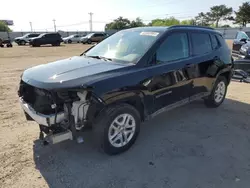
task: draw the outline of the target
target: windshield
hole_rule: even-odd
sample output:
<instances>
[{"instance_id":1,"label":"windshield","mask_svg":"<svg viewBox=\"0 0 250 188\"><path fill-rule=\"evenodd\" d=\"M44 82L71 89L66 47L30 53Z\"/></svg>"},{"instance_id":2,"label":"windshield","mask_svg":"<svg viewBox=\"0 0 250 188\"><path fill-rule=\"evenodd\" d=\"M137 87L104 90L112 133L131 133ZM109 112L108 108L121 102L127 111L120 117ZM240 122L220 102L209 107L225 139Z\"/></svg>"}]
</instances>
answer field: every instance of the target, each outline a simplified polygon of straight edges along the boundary
<instances>
[{"instance_id":1,"label":"windshield","mask_svg":"<svg viewBox=\"0 0 250 188\"><path fill-rule=\"evenodd\" d=\"M136 30L125 30L116 33L106 39L88 51L85 55L88 56L97 56L128 63L137 63L139 59L143 56L156 39L158 38L160 33L158 32L144 32Z\"/></svg>"},{"instance_id":2,"label":"windshield","mask_svg":"<svg viewBox=\"0 0 250 188\"><path fill-rule=\"evenodd\" d=\"M39 37L41 37L45 35L47 33L43 33L38 36Z\"/></svg>"},{"instance_id":3,"label":"windshield","mask_svg":"<svg viewBox=\"0 0 250 188\"><path fill-rule=\"evenodd\" d=\"M22 36L25 38L27 37L31 34L26 34Z\"/></svg>"}]
</instances>

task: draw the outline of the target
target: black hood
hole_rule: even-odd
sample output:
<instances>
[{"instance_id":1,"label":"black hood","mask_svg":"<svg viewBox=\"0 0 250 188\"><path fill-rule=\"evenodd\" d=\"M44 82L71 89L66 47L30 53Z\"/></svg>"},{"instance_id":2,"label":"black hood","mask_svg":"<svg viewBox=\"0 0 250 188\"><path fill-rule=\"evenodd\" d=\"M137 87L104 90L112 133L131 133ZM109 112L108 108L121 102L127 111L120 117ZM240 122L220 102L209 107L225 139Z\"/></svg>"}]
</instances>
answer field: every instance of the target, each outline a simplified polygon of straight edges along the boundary
<instances>
[{"instance_id":1,"label":"black hood","mask_svg":"<svg viewBox=\"0 0 250 188\"><path fill-rule=\"evenodd\" d=\"M98 80L102 80L108 77L112 76L112 74L117 74L120 70L124 68L133 65L131 64L124 64L101 60L99 59L89 58L82 56L76 56L74 57L46 64L39 65L25 70L22 76L22 80L27 83L34 86L39 88L50 89L55 89L76 87L89 84L94 82Z\"/></svg>"}]
</instances>

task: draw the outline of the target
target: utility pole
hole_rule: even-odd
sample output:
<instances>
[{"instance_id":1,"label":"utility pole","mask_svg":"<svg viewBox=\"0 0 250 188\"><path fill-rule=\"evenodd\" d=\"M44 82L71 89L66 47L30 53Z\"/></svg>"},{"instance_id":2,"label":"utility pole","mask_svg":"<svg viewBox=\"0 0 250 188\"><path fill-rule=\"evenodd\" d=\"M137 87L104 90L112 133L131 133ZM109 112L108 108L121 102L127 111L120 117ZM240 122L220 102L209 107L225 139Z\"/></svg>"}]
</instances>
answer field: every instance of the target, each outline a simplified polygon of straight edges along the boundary
<instances>
[{"instance_id":1,"label":"utility pole","mask_svg":"<svg viewBox=\"0 0 250 188\"><path fill-rule=\"evenodd\" d=\"M90 16L89 25L90 23L90 31L92 31L92 17L93 13L91 12L87 14L91 15Z\"/></svg>"},{"instance_id":2,"label":"utility pole","mask_svg":"<svg viewBox=\"0 0 250 188\"><path fill-rule=\"evenodd\" d=\"M30 27L32 33L33 32L32 23L33 22L28 22L30 23Z\"/></svg>"},{"instance_id":3,"label":"utility pole","mask_svg":"<svg viewBox=\"0 0 250 188\"><path fill-rule=\"evenodd\" d=\"M54 29L56 33L56 25L55 21L57 20L54 19L52 20L54 24Z\"/></svg>"}]
</instances>

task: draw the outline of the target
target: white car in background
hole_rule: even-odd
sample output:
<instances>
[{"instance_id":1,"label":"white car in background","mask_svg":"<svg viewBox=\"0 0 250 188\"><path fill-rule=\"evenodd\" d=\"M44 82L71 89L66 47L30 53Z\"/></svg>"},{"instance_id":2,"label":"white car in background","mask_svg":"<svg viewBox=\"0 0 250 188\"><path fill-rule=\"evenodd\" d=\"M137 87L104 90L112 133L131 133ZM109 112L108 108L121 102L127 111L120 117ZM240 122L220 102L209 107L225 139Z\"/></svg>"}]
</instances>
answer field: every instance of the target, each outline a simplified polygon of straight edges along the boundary
<instances>
[{"instance_id":1,"label":"white car in background","mask_svg":"<svg viewBox=\"0 0 250 188\"><path fill-rule=\"evenodd\" d=\"M71 35L67 37L64 37L63 39L64 43L79 43L80 42L80 38L83 37L77 34L73 34L75 35Z\"/></svg>"},{"instance_id":2,"label":"white car in background","mask_svg":"<svg viewBox=\"0 0 250 188\"><path fill-rule=\"evenodd\" d=\"M37 37L41 34L35 33L29 33L25 34L25 35L21 37L17 37L13 40L19 45L25 45L25 44L30 42L28 41L32 38Z\"/></svg>"}]
</instances>

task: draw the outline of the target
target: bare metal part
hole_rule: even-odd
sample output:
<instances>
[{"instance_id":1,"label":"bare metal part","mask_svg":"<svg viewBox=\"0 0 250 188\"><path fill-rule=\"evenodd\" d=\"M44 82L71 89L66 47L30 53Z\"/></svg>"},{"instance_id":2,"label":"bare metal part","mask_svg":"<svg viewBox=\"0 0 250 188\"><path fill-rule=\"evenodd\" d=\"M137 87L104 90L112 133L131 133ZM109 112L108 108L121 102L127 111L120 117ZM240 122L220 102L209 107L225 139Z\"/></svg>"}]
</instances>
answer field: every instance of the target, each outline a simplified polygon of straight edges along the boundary
<instances>
[{"instance_id":1,"label":"bare metal part","mask_svg":"<svg viewBox=\"0 0 250 188\"><path fill-rule=\"evenodd\" d=\"M38 113L27 103L26 103L20 96L19 101L21 105L21 106L26 113L39 124L47 126L51 126L50 125L55 123L55 116L56 118L56 123L60 123L64 118L64 113L62 112L57 113L57 118L55 114L46 115L39 113Z\"/></svg>"},{"instance_id":2,"label":"bare metal part","mask_svg":"<svg viewBox=\"0 0 250 188\"><path fill-rule=\"evenodd\" d=\"M54 144L59 143L66 140L73 140L73 136L71 131L69 130L67 130L67 131L55 134L52 134L45 137L45 140L52 144Z\"/></svg>"},{"instance_id":3,"label":"bare metal part","mask_svg":"<svg viewBox=\"0 0 250 188\"><path fill-rule=\"evenodd\" d=\"M71 113L74 117L75 124L75 128L78 130L82 129L84 126L84 121L86 117L87 112L89 105L86 99L87 93L87 91L82 91L84 92L77 92L77 94L80 99L79 101L76 101L72 103L72 106Z\"/></svg>"}]
</instances>

